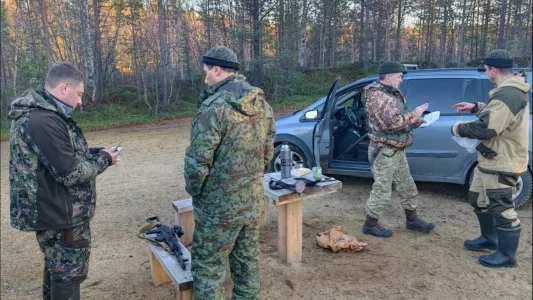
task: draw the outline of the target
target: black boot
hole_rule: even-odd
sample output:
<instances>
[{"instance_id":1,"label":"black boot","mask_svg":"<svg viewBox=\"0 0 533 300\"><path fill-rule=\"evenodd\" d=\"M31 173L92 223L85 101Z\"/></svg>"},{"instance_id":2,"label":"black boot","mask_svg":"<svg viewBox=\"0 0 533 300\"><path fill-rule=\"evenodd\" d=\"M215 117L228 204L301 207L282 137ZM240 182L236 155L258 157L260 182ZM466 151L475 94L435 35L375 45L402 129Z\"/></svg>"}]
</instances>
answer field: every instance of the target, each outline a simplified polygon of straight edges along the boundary
<instances>
[{"instance_id":1,"label":"black boot","mask_svg":"<svg viewBox=\"0 0 533 300\"><path fill-rule=\"evenodd\" d=\"M476 251L487 250L496 250L498 243L498 234L496 230L495 223L491 213L487 212L481 212L475 211L479 221L481 234L477 239L467 240L463 243L466 249Z\"/></svg>"},{"instance_id":2,"label":"black boot","mask_svg":"<svg viewBox=\"0 0 533 300\"><path fill-rule=\"evenodd\" d=\"M406 229L413 231L418 231L427 233L431 231L436 227L433 223L427 222L423 220L417 216L416 209L415 210L411 210L405 209L406 221Z\"/></svg>"},{"instance_id":3,"label":"black boot","mask_svg":"<svg viewBox=\"0 0 533 300\"><path fill-rule=\"evenodd\" d=\"M495 268L507 267L512 268L516 266L516 253L518 246L520 235L520 226L515 228L497 228L498 236L498 247L497 252L489 255L484 255L479 257L479 262L486 267Z\"/></svg>"},{"instance_id":4,"label":"black boot","mask_svg":"<svg viewBox=\"0 0 533 300\"><path fill-rule=\"evenodd\" d=\"M362 231L364 234L371 235L378 237L388 238L392 236L392 231L388 229L386 229L382 227L378 224L378 219L371 217L367 215L366 218Z\"/></svg>"}]
</instances>

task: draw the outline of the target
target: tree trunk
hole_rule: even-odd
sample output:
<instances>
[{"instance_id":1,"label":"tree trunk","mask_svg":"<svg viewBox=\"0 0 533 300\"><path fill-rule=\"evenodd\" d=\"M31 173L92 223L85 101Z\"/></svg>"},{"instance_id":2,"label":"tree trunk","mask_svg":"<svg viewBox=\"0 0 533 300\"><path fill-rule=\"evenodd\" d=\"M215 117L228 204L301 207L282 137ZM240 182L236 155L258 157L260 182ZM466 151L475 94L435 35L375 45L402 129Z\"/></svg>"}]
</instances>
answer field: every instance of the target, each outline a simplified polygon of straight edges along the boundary
<instances>
[{"instance_id":1,"label":"tree trunk","mask_svg":"<svg viewBox=\"0 0 533 300\"><path fill-rule=\"evenodd\" d=\"M94 60L93 54L92 47L83 45L92 45L91 41L90 30L91 24L89 10L89 5L88 1L84 0L79 0L77 4L78 20L79 27L78 29L82 40L81 53L83 69L86 77L86 82L88 89L92 93L91 102L96 102L102 99L99 97L95 98L95 76L94 71L96 66Z\"/></svg>"},{"instance_id":2,"label":"tree trunk","mask_svg":"<svg viewBox=\"0 0 533 300\"><path fill-rule=\"evenodd\" d=\"M322 3L323 3L322 18L320 30L320 38L319 47L320 51L319 66L321 68L325 67L325 59L326 45L327 23L329 19L328 13L328 9L327 5L326 0L323 0Z\"/></svg>"},{"instance_id":3,"label":"tree trunk","mask_svg":"<svg viewBox=\"0 0 533 300\"><path fill-rule=\"evenodd\" d=\"M366 45L366 35L367 25L365 25L365 0L361 0L361 10L360 21L361 27L359 54L359 60L364 66L365 68L367 65L366 54L367 50Z\"/></svg>"},{"instance_id":4,"label":"tree trunk","mask_svg":"<svg viewBox=\"0 0 533 300\"><path fill-rule=\"evenodd\" d=\"M205 21L206 30L207 38L207 47L209 50L212 46L211 31L211 22L210 18L211 12L211 1L209 0L206 1L206 5L205 14L206 14Z\"/></svg>"},{"instance_id":5,"label":"tree trunk","mask_svg":"<svg viewBox=\"0 0 533 300\"><path fill-rule=\"evenodd\" d=\"M396 57L397 61L402 61L402 51L401 38L403 14L402 5L402 0L398 0L398 11L397 20L396 41Z\"/></svg>"},{"instance_id":6,"label":"tree trunk","mask_svg":"<svg viewBox=\"0 0 533 300\"><path fill-rule=\"evenodd\" d=\"M444 1L444 10L442 24L441 32L440 51L440 67L444 67L445 54L446 44L447 31L448 11L448 5L447 1Z\"/></svg>"},{"instance_id":7,"label":"tree trunk","mask_svg":"<svg viewBox=\"0 0 533 300\"><path fill-rule=\"evenodd\" d=\"M192 78L191 73L192 75L192 71L191 64L192 64L191 57L191 50L190 39L189 35L190 31L185 12L189 12L188 11L184 11L182 18L183 37L185 42L184 48L185 56L186 68L186 72L185 77L189 76L190 77Z\"/></svg>"},{"instance_id":8,"label":"tree trunk","mask_svg":"<svg viewBox=\"0 0 533 300\"><path fill-rule=\"evenodd\" d=\"M522 48L521 52L528 57L529 57L529 63L530 67L533 61L533 50L531 46L533 37L532 36L532 29L531 18L527 17L525 18L526 22L524 29L525 28L526 28L524 40L526 42L522 44ZM531 2L530 0L526 2L526 11L525 16L531 16L532 12L531 11L532 0ZM522 27L522 24L520 24L520 27ZM522 35L520 35L520 38L522 38Z\"/></svg>"},{"instance_id":9,"label":"tree trunk","mask_svg":"<svg viewBox=\"0 0 533 300\"><path fill-rule=\"evenodd\" d=\"M181 5L180 0L176 0L174 3L174 28L176 44L176 50L178 54L177 63L178 67L178 71L180 75L180 80L183 81L185 80L184 67L184 62L183 47L181 41L181 28L180 24L181 16Z\"/></svg>"},{"instance_id":10,"label":"tree trunk","mask_svg":"<svg viewBox=\"0 0 533 300\"><path fill-rule=\"evenodd\" d=\"M300 67L304 67L306 63L306 48L307 36L306 38L307 30L307 24L308 4L307 0L304 0L302 10L303 8L302 16L300 24L300 30L299 35L300 37L298 45L299 51L299 63Z\"/></svg>"},{"instance_id":11,"label":"tree trunk","mask_svg":"<svg viewBox=\"0 0 533 300\"><path fill-rule=\"evenodd\" d=\"M252 48L253 46L253 76L252 85L258 87L261 85L262 75L262 65L260 44L261 38L261 34L260 13L259 0L252 0L251 12L253 31Z\"/></svg>"},{"instance_id":12,"label":"tree trunk","mask_svg":"<svg viewBox=\"0 0 533 300\"><path fill-rule=\"evenodd\" d=\"M41 19L41 23L43 34L43 41L46 53L47 59L47 66L50 67L52 63L51 63L53 60L53 56L51 48L49 43L50 39L50 36L48 26L48 21L47 10L48 12L45 2L45 0L39 0L40 15Z\"/></svg>"},{"instance_id":13,"label":"tree trunk","mask_svg":"<svg viewBox=\"0 0 533 300\"><path fill-rule=\"evenodd\" d=\"M505 41L504 37L505 33L505 20L507 9L507 0L500 0L500 9L499 28L498 33L497 48L502 50L505 46Z\"/></svg>"},{"instance_id":14,"label":"tree trunk","mask_svg":"<svg viewBox=\"0 0 533 300\"><path fill-rule=\"evenodd\" d=\"M391 59L391 42L392 22L392 17L388 17L393 15L392 9L391 6L392 5L389 1L385 1L384 5L385 7L386 16L385 31L385 60L390 61Z\"/></svg>"},{"instance_id":15,"label":"tree trunk","mask_svg":"<svg viewBox=\"0 0 533 300\"><path fill-rule=\"evenodd\" d=\"M63 17L62 13L60 9L61 6L57 2L57 0L53 0L54 6L54 7L59 24L60 29L62 33L63 39L65 43L66 52L69 60L70 62L74 63L76 62L72 53L72 48L71 44L69 31L63 19Z\"/></svg>"},{"instance_id":16,"label":"tree trunk","mask_svg":"<svg viewBox=\"0 0 533 300\"><path fill-rule=\"evenodd\" d=\"M8 107L9 107L11 101L9 100L8 91L8 86L7 79L8 75L6 69L7 62L6 55L5 47L7 43L7 37L6 35L7 31L6 27L7 23L5 17L6 2L1 2L0 7L1 11L0 12L1 19L0 30L0 67L1 65L0 74L1 95L3 107L5 107L6 116L9 111Z\"/></svg>"},{"instance_id":17,"label":"tree trunk","mask_svg":"<svg viewBox=\"0 0 533 300\"><path fill-rule=\"evenodd\" d=\"M163 5L163 0L157 0L158 8L158 20L160 52L160 74L161 96L161 100L166 106L169 102L168 95L168 72L167 70L169 66L168 59L168 48L166 28L166 24L165 9Z\"/></svg>"},{"instance_id":18,"label":"tree trunk","mask_svg":"<svg viewBox=\"0 0 533 300\"><path fill-rule=\"evenodd\" d=\"M458 51L457 60L457 68L458 66L459 68L463 58L463 51L465 36L465 22L466 8L466 4L467 0L463 1L462 13L462 17L460 30L459 37Z\"/></svg>"},{"instance_id":19,"label":"tree trunk","mask_svg":"<svg viewBox=\"0 0 533 300\"><path fill-rule=\"evenodd\" d=\"M336 0L332 0L333 2L333 11L332 9L333 14L332 19L333 23L332 25L330 21L327 22L330 24L330 47L331 45L330 52L331 50L330 57L330 62L329 66L334 67L336 66L337 36L338 4Z\"/></svg>"},{"instance_id":20,"label":"tree trunk","mask_svg":"<svg viewBox=\"0 0 533 300\"><path fill-rule=\"evenodd\" d=\"M428 17L429 15L428 26L428 34L426 42L427 42L426 47L426 59L424 59L428 62L432 61L433 55L433 51L432 51L434 46L433 43L433 31L434 17L434 13L433 0L429 1L429 6L428 11L429 9Z\"/></svg>"},{"instance_id":21,"label":"tree trunk","mask_svg":"<svg viewBox=\"0 0 533 300\"><path fill-rule=\"evenodd\" d=\"M136 8L133 7L133 0L129 0L130 18L131 23L132 41L132 62L137 89L137 93L138 101L142 103L141 88L141 81L139 72L140 70L138 63L138 45L136 29L135 20L137 20L138 16L136 12ZM151 113L151 108L148 103L149 110Z\"/></svg>"},{"instance_id":22,"label":"tree trunk","mask_svg":"<svg viewBox=\"0 0 533 300\"><path fill-rule=\"evenodd\" d=\"M100 23L100 8L98 0L93 0L94 20L94 50L95 54L94 59L95 81L94 98L96 102L102 101L104 97L104 76L102 62L101 38Z\"/></svg>"},{"instance_id":23,"label":"tree trunk","mask_svg":"<svg viewBox=\"0 0 533 300\"><path fill-rule=\"evenodd\" d=\"M484 9L483 30L482 34L481 47L481 53L478 54L481 56L485 56L487 51L488 35L489 20L490 16L490 9L491 11L490 4L491 0L486 0L486 5Z\"/></svg>"}]
</instances>

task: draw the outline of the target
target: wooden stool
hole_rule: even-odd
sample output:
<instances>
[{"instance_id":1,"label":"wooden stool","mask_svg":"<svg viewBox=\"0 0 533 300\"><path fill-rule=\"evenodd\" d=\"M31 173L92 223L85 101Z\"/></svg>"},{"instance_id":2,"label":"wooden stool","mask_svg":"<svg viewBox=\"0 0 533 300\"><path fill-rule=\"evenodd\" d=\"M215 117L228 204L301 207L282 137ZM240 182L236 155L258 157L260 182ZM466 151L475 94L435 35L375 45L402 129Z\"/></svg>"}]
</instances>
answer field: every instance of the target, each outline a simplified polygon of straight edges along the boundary
<instances>
[{"instance_id":1,"label":"wooden stool","mask_svg":"<svg viewBox=\"0 0 533 300\"><path fill-rule=\"evenodd\" d=\"M179 239L186 248L191 245L193 240L193 236L195 224L194 219L192 200L190 197L189 199L179 200L172 202L175 212L175 224L180 225L183 231L184 231L184 235Z\"/></svg>"},{"instance_id":2,"label":"wooden stool","mask_svg":"<svg viewBox=\"0 0 533 300\"><path fill-rule=\"evenodd\" d=\"M179 264L176 257L161 247L153 244L151 242L147 241L150 252L150 261L151 273L153 282L156 287L169 282L173 282L176 288L176 300L193 300L193 280L191 272L191 254L184 246L182 249L183 257L189 259L186 263L186 270L183 270Z\"/></svg>"}]
</instances>

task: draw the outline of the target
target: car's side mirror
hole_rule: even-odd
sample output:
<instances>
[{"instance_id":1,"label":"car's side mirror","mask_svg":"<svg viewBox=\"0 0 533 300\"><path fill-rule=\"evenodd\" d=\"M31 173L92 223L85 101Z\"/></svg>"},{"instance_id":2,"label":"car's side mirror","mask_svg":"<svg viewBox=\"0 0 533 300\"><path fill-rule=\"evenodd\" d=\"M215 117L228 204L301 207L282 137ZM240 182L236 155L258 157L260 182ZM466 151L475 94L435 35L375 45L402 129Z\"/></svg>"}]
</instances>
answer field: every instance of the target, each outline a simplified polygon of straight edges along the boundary
<instances>
[{"instance_id":1,"label":"car's side mirror","mask_svg":"<svg viewBox=\"0 0 533 300\"><path fill-rule=\"evenodd\" d=\"M311 110L313 111L309 111L305 113L305 119L308 120L314 120L318 118L318 111L316 110Z\"/></svg>"}]
</instances>

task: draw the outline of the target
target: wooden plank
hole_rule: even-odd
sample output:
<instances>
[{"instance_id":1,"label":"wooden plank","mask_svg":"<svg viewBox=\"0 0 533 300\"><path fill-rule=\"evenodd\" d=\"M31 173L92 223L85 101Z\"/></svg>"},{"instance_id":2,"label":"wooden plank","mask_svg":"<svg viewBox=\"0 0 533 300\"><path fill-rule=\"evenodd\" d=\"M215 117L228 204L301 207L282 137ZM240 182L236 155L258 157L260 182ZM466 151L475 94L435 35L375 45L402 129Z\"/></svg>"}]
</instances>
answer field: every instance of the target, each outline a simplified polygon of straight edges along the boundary
<instances>
[{"instance_id":1,"label":"wooden plank","mask_svg":"<svg viewBox=\"0 0 533 300\"><path fill-rule=\"evenodd\" d=\"M276 206L280 206L293 202L297 201L304 200L337 192L338 190L342 185L339 181L340 184L337 186L330 186L324 187L321 189L317 191L310 193L306 190L301 195L295 192L291 194L286 195L279 198L279 201L275 202L274 202Z\"/></svg>"},{"instance_id":2,"label":"wooden plank","mask_svg":"<svg viewBox=\"0 0 533 300\"><path fill-rule=\"evenodd\" d=\"M193 240L194 226L194 211L192 203L192 197L187 199L173 201L172 205L175 211L175 224L177 224L181 227L185 234L179 240L187 247L191 245Z\"/></svg>"},{"instance_id":3,"label":"wooden plank","mask_svg":"<svg viewBox=\"0 0 533 300\"><path fill-rule=\"evenodd\" d=\"M302 259L302 227L303 205L303 201L298 201L290 203L278 207L278 252L281 260L287 263L300 262Z\"/></svg>"},{"instance_id":4,"label":"wooden plank","mask_svg":"<svg viewBox=\"0 0 533 300\"><path fill-rule=\"evenodd\" d=\"M166 271L161 265L157 258L156 258L154 254L150 249L149 253L150 257L150 260L151 274L154 285L155 286L157 287L163 284L171 282L171 280Z\"/></svg>"},{"instance_id":5,"label":"wooden plank","mask_svg":"<svg viewBox=\"0 0 533 300\"><path fill-rule=\"evenodd\" d=\"M192 284L193 280L191 272L191 254L186 248L181 245L181 249L184 257L188 259L186 263L186 270L183 270L179 264L176 257L161 247L153 244L148 241L147 242L150 250L153 254L156 259L166 272L167 276L172 280L176 287L180 290L186 290L192 288ZM154 267L158 266L153 262Z\"/></svg>"},{"instance_id":6,"label":"wooden plank","mask_svg":"<svg viewBox=\"0 0 533 300\"><path fill-rule=\"evenodd\" d=\"M285 262L287 261L287 224L287 205L282 206L278 207L278 254L281 260Z\"/></svg>"},{"instance_id":7,"label":"wooden plank","mask_svg":"<svg viewBox=\"0 0 533 300\"><path fill-rule=\"evenodd\" d=\"M293 191L288 189L272 190L269 187L269 182L271 178L278 179L280 178L280 172L273 173L265 174L264 179L264 186L265 196L269 198L273 201L275 205L283 205L295 201L301 200L301 198L306 199L317 196L322 196L331 193L335 192L342 188L342 182L336 180L320 182L315 185L311 187L307 187L301 195ZM310 174L306 178L311 179Z\"/></svg>"},{"instance_id":8,"label":"wooden plank","mask_svg":"<svg viewBox=\"0 0 533 300\"><path fill-rule=\"evenodd\" d=\"M187 289L189 290L182 290L184 291L177 290L176 293L176 299L179 300L193 300L194 298L193 291L195 290L191 289Z\"/></svg>"},{"instance_id":9,"label":"wooden plank","mask_svg":"<svg viewBox=\"0 0 533 300\"><path fill-rule=\"evenodd\" d=\"M173 206L177 213L181 213L186 212L193 211L192 197L187 199L173 201Z\"/></svg>"},{"instance_id":10,"label":"wooden plank","mask_svg":"<svg viewBox=\"0 0 533 300\"><path fill-rule=\"evenodd\" d=\"M194 216L194 215L193 211L190 211L186 212L177 214L177 220L179 225L182 229L184 231L184 235L180 238L180 240L186 248L187 247L191 245L192 245L195 225Z\"/></svg>"}]
</instances>

